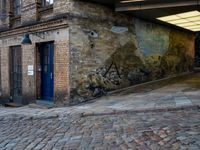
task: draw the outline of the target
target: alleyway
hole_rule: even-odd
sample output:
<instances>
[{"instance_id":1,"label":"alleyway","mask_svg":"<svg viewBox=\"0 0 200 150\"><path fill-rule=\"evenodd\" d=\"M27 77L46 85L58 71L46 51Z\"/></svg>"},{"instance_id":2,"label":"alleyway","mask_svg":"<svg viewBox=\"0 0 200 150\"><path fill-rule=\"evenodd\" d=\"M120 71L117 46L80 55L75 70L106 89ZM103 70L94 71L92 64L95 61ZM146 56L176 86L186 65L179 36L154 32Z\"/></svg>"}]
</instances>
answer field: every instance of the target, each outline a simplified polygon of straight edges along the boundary
<instances>
[{"instance_id":1,"label":"alleyway","mask_svg":"<svg viewBox=\"0 0 200 150\"><path fill-rule=\"evenodd\" d=\"M199 74L197 74L184 79L185 80L178 81L157 89L148 90L148 92L133 93L130 89L124 92L101 98L86 104L71 107L47 109L31 108L27 106L22 108L0 108L0 150L52 150L75 150L77 149L88 150L92 149L99 150L137 149L142 150L170 150L172 149L177 150L181 149L200 150L200 113L199 108L200 100L200 85Z\"/></svg>"},{"instance_id":2,"label":"alleyway","mask_svg":"<svg viewBox=\"0 0 200 150\"><path fill-rule=\"evenodd\" d=\"M0 150L200 150L200 8L200 0L116 0L0 0Z\"/></svg>"}]
</instances>

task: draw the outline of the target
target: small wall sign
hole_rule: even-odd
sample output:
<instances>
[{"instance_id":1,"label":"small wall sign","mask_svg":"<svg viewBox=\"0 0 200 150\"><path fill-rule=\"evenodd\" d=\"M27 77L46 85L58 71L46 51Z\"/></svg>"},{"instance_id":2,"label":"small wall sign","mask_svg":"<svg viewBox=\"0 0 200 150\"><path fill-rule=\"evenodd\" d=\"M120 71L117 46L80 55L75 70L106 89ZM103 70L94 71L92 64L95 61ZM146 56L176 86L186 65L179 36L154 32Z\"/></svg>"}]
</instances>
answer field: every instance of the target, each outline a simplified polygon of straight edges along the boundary
<instances>
[{"instance_id":1,"label":"small wall sign","mask_svg":"<svg viewBox=\"0 0 200 150\"><path fill-rule=\"evenodd\" d=\"M121 34L127 32L128 32L128 28L126 27L117 26L113 26L111 29L112 32L114 33Z\"/></svg>"},{"instance_id":2,"label":"small wall sign","mask_svg":"<svg viewBox=\"0 0 200 150\"><path fill-rule=\"evenodd\" d=\"M33 65L28 65L28 76L33 76L34 74L34 70Z\"/></svg>"}]
</instances>

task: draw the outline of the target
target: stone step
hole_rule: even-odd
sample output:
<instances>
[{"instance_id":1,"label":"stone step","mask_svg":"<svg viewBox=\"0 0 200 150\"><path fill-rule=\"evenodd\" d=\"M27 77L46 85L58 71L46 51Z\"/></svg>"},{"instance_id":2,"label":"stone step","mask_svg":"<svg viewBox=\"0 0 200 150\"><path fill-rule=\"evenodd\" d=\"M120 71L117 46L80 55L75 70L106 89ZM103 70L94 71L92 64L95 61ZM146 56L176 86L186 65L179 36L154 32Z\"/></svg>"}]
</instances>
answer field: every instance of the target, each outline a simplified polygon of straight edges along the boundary
<instances>
[{"instance_id":1,"label":"stone step","mask_svg":"<svg viewBox=\"0 0 200 150\"><path fill-rule=\"evenodd\" d=\"M7 103L6 102L5 107L22 107L23 105L16 103L11 103L13 102L9 103Z\"/></svg>"}]
</instances>

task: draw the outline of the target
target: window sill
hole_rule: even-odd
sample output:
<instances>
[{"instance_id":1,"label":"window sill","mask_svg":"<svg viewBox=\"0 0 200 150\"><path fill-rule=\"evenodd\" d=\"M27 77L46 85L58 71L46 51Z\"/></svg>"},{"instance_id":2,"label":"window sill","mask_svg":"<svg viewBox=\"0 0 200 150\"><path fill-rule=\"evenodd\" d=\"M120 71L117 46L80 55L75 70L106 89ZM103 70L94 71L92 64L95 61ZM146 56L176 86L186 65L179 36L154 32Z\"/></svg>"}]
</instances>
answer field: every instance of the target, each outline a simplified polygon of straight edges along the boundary
<instances>
[{"instance_id":1,"label":"window sill","mask_svg":"<svg viewBox=\"0 0 200 150\"><path fill-rule=\"evenodd\" d=\"M17 16L15 16L11 17L11 20L21 20L21 15Z\"/></svg>"},{"instance_id":2,"label":"window sill","mask_svg":"<svg viewBox=\"0 0 200 150\"><path fill-rule=\"evenodd\" d=\"M53 12L53 5L49 5L49 6L42 7L39 9L39 13Z\"/></svg>"}]
</instances>

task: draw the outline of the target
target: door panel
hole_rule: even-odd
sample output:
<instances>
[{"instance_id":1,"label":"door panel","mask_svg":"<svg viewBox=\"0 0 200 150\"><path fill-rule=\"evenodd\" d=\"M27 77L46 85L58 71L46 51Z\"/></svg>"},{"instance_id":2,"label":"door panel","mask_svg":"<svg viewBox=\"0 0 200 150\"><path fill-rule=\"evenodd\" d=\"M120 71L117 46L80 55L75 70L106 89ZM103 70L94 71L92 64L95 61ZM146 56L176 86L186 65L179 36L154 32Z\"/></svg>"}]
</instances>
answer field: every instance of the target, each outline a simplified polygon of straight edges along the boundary
<instances>
[{"instance_id":1,"label":"door panel","mask_svg":"<svg viewBox=\"0 0 200 150\"><path fill-rule=\"evenodd\" d=\"M41 45L41 77L41 98L44 100L52 101L54 96L54 85L53 68L53 51L54 53L53 43L48 43Z\"/></svg>"},{"instance_id":2,"label":"door panel","mask_svg":"<svg viewBox=\"0 0 200 150\"><path fill-rule=\"evenodd\" d=\"M16 47L11 47L10 52L10 80L11 94L13 101L13 102L18 103L23 103L21 102L22 98L22 71L21 54L21 47L19 46L14 46Z\"/></svg>"}]
</instances>

